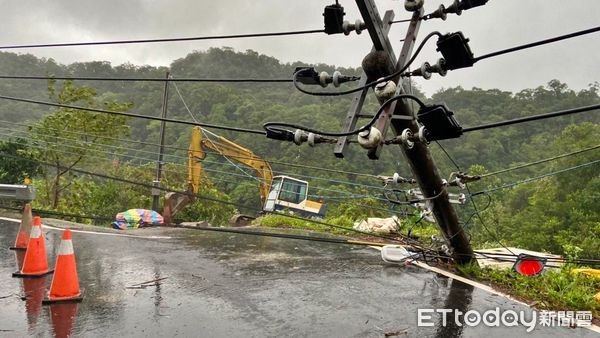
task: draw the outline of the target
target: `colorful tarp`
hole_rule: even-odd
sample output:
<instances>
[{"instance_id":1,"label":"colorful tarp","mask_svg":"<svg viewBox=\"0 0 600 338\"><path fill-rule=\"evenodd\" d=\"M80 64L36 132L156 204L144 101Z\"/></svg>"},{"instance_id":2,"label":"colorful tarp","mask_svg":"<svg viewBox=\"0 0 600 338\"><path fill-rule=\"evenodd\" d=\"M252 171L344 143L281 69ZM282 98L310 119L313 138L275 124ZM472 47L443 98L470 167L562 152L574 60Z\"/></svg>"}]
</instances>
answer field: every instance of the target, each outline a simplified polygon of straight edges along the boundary
<instances>
[{"instance_id":1,"label":"colorful tarp","mask_svg":"<svg viewBox=\"0 0 600 338\"><path fill-rule=\"evenodd\" d=\"M164 220L162 216L155 211L144 209L130 209L126 211L121 212L116 215L116 221L111 224L113 228L123 230L130 229L134 229L142 227L149 225L160 225L164 224Z\"/></svg>"}]
</instances>

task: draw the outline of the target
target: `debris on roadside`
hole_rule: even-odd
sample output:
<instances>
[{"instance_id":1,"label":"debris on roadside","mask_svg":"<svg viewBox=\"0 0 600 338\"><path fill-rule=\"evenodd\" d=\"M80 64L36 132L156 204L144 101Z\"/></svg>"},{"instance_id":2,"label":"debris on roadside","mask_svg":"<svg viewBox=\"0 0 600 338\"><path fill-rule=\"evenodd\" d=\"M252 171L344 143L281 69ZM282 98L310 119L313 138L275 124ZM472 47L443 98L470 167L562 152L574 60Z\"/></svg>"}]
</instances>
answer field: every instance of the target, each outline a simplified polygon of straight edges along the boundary
<instances>
[{"instance_id":1,"label":"debris on roadside","mask_svg":"<svg viewBox=\"0 0 600 338\"><path fill-rule=\"evenodd\" d=\"M156 212L156 211L144 209L130 209L126 211L121 212L116 215L116 220L111 224L114 229L124 230L131 229L135 229L150 225L163 225L164 221L163 216Z\"/></svg>"},{"instance_id":2,"label":"debris on roadside","mask_svg":"<svg viewBox=\"0 0 600 338\"><path fill-rule=\"evenodd\" d=\"M378 218L370 217L365 220L358 222L354 223L354 229L366 232L387 233L397 233L400 225L399 219L395 216L388 218Z\"/></svg>"},{"instance_id":3,"label":"debris on roadside","mask_svg":"<svg viewBox=\"0 0 600 338\"><path fill-rule=\"evenodd\" d=\"M160 278L144 282L135 284L128 286L124 287L127 289L145 289L146 287L153 286L157 286L161 285L160 281L166 280L169 277L163 277L161 278Z\"/></svg>"}]
</instances>

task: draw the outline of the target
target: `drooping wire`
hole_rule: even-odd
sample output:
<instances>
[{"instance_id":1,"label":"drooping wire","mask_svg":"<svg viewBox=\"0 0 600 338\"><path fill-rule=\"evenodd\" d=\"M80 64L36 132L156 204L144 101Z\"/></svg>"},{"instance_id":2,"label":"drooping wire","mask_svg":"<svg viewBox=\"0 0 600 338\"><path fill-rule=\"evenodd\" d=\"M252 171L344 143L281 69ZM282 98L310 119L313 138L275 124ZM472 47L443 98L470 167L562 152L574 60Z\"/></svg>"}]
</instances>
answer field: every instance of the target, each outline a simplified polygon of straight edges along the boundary
<instances>
[{"instance_id":1,"label":"drooping wire","mask_svg":"<svg viewBox=\"0 0 600 338\"><path fill-rule=\"evenodd\" d=\"M351 192L322 187L317 185L312 185L313 190L324 191L343 194L340 196L334 196L330 199L371 199L380 202L385 202L387 201L374 195L362 194L356 194ZM230 172L207 168L203 168L204 171L209 172L242 178L249 179L260 182L266 182L266 180L255 177L251 177ZM108 155L119 156L151 162L156 161L153 159L130 155L120 154L99 150L94 150L94 152L103 153ZM38 140L46 145L60 145L62 147L85 150L89 150L88 148L80 147L63 143L56 143ZM369 209L389 212L394 214L394 210L375 207L362 204L356 204L362 207ZM233 184L239 184L239 181L234 181L221 178L210 177L210 181L220 181ZM90 158L106 160L106 157L97 156L89 154L85 154L85 158ZM66 150L54 149L51 151L70 155L73 153ZM30 147L45 150L48 146L29 144ZM163 168L163 172L180 175L180 172ZM307 194L308 197L321 198L328 198L324 196L316 194ZM170 162L163 162L183 167L187 167L186 164ZM286 190L281 190L288 192L293 193L296 191ZM22 137L12 136L16 138L26 140ZM212 162L210 163L224 164L226 163ZM308 178L317 178L312 176ZM322 180L329 180L324 178Z\"/></svg>"},{"instance_id":2,"label":"drooping wire","mask_svg":"<svg viewBox=\"0 0 600 338\"><path fill-rule=\"evenodd\" d=\"M207 40L226 39L251 38L275 36L284 36L310 34L319 33L323 33L324 29L316 29L314 30L286 31L278 32L256 33L241 34L221 35L209 36L187 37L170 38L150 39L124 40L97 41L81 42L55 43L38 44L18 45L8 45L0 46L0 50L11 49L49 48L54 47L65 47L86 46L109 45L137 44L150 43L178 42Z\"/></svg>"},{"instance_id":3,"label":"drooping wire","mask_svg":"<svg viewBox=\"0 0 600 338\"><path fill-rule=\"evenodd\" d=\"M178 228L227 233L279 238L301 240L317 242L322 242L336 244L342 244L364 246L383 246L392 244L397 246L397 243L383 243L333 237L321 237L293 234L278 233L272 232L243 229L200 226L174 225L176 226L165 225L161 225L157 227ZM86 215L74 214L34 208L32 208L32 212L43 215L51 215L67 217L88 219L97 220L114 220L113 218L91 215ZM22 211L22 208L13 207L0 205L0 209L18 211ZM414 247L409 248L418 251L424 250L422 248Z\"/></svg>"},{"instance_id":4,"label":"drooping wire","mask_svg":"<svg viewBox=\"0 0 600 338\"><path fill-rule=\"evenodd\" d=\"M179 98L183 104L190 117L196 122L199 123L199 122L194 115L188 106L175 82L171 83L174 87ZM228 162L244 174L249 177L258 181L260 181L258 178L248 173L242 168L230 160L229 157L225 156L222 152L217 150L220 155L224 157ZM209 132L204 129L201 130L207 134L206 139L217 149L219 148L215 144L212 140L209 135L212 135L216 137L218 136L213 133Z\"/></svg>"},{"instance_id":5,"label":"drooping wire","mask_svg":"<svg viewBox=\"0 0 600 338\"><path fill-rule=\"evenodd\" d=\"M182 228L205 231L210 231L248 235L271 237L312 241L336 244L344 244L366 246L383 246L391 244L389 243L369 242L358 240L330 237L320 237L289 234L272 233L272 232L213 227L204 227L175 225L177 226L158 226L165 227ZM43 215L53 215L67 217L97 220L106 220L111 221L113 218L91 215L74 214L41 209L36 208L32 208L33 212ZM537 257L537 259L553 262L569 264L596 265L600 265L600 260L594 259L567 259L560 257ZM510 258L517 258L517 255L505 253L488 253L481 251L475 250L473 257L481 256L489 259L493 259L499 261L514 261ZM427 249L419 246L415 246L408 249L417 251L418 253L437 258L450 259L449 256L430 255L437 252L435 250ZM0 205L0 209L18 211L22 211L22 208ZM536 256L529 259L535 260ZM557 267L555 266L545 265L549 267Z\"/></svg>"},{"instance_id":6,"label":"drooping wire","mask_svg":"<svg viewBox=\"0 0 600 338\"><path fill-rule=\"evenodd\" d=\"M268 122L263 125L263 129L276 133L277 133L283 130L279 128L287 128L298 129L307 132L311 132L319 135L335 137L349 136L354 135L369 129L372 125L376 123L379 117L388 105L396 101L403 99L409 99L415 101L422 107L426 105L417 97L410 94L399 94L385 101L380 107L369 123L355 130L346 132L325 132L294 124L285 122Z\"/></svg>"},{"instance_id":7,"label":"drooping wire","mask_svg":"<svg viewBox=\"0 0 600 338\"><path fill-rule=\"evenodd\" d=\"M234 127L203 123L198 123L194 122L151 116L122 112L112 111L101 109L84 107L71 105L61 104L50 102L21 98L0 95L0 99L48 106L86 111L97 113L130 117L174 123L198 126L236 132L256 134L265 135L265 131L261 130Z\"/></svg>"},{"instance_id":8,"label":"drooping wire","mask_svg":"<svg viewBox=\"0 0 600 338\"><path fill-rule=\"evenodd\" d=\"M506 189L523 184L549 177L561 174L567 172L598 164L600 163L600 159L596 160L560 170L529 178L519 181L484 190L473 193L468 192L470 196L476 196L480 194L494 192L500 190Z\"/></svg>"},{"instance_id":9,"label":"drooping wire","mask_svg":"<svg viewBox=\"0 0 600 338\"><path fill-rule=\"evenodd\" d=\"M387 81L396 77L403 73L415 60L421 51L428 40L434 36L442 37L442 33L435 31L428 34L419 45L416 50L412 56L404 66L400 69L384 77L361 86L350 90L334 92L322 92L324 91L317 92L309 91L302 88L298 83L298 76L302 73L306 71L306 69L300 69L294 73L293 78L293 82L295 87L301 92L305 94L316 96L339 96L351 94L357 92L362 91L383 82Z\"/></svg>"},{"instance_id":10,"label":"drooping wire","mask_svg":"<svg viewBox=\"0 0 600 338\"><path fill-rule=\"evenodd\" d=\"M481 215L481 212L478 207L477 204L473 198L469 198L474 210L474 214L476 214L484 230L495 239L498 244L499 244L506 250L512 254L514 254L500 239L498 235L490 230L486 224L486 223ZM444 153L450 160L454 165L456 169L457 169L460 173L461 169L457 163L453 158L446 150L441 143L437 142L435 143L441 148ZM468 183L465 183L465 187L469 193L469 197L472 197ZM460 231L465 231L465 227L467 224L466 222L460 227ZM490 206L488 205L486 209ZM470 220L472 216L468 219ZM455 236L456 234L452 235Z\"/></svg>"},{"instance_id":11,"label":"drooping wire","mask_svg":"<svg viewBox=\"0 0 600 338\"><path fill-rule=\"evenodd\" d=\"M92 215L86 215L76 214L70 213L60 212L49 210L34 208L32 208L31 211L38 214L45 215L51 215L67 217L79 218L83 219L102 220L112 221L114 218ZM22 208L0 205L0 209L9 210L22 211Z\"/></svg>"},{"instance_id":12,"label":"drooping wire","mask_svg":"<svg viewBox=\"0 0 600 338\"><path fill-rule=\"evenodd\" d=\"M509 53L526 49L563 40L572 38L600 31L600 26L567 34L543 40L514 47L494 52L477 57L474 61L476 62L485 59Z\"/></svg>"},{"instance_id":13,"label":"drooping wire","mask_svg":"<svg viewBox=\"0 0 600 338\"><path fill-rule=\"evenodd\" d=\"M150 162L156 162L156 159L121 153L117 153L117 151L141 152L150 155L156 155L156 151L149 151L93 142L89 141L81 141L82 144L98 146L116 149L112 152L98 150L94 151L110 155L134 159ZM383 190L383 187L371 185L316 176L299 174L280 171L274 171L275 174L292 176L329 182L373 189ZM73 145L63 142L57 140L68 141L75 141L74 139L56 136L51 136L58 142L39 141L49 144L65 146L75 149L88 150L88 148ZM169 158L187 160L188 157L165 153L164 156ZM182 167L188 167L187 163L170 161L163 161L167 163ZM232 173L207 168L205 171L237 176ZM229 165L226 163L204 159L203 162L216 165ZM5 127L0 127L0 129L10 130L16 133L27 134L26 131L15 130ZM1 135L26 140L28 138L10 134L0 134ZM315 185L314 187L319 190L323 189L332 190ZM333 190L331 191L344 193L343 191ZM38 132L33 134L39 135ZM84 135L84 133L77 133ZM222 155L218 153L213 154ZM89 154L85 156L91 156ZM42 149L43 147L38 147Z\"/></svg>"},{"instance_id":14,"label":"drooping wire","mask_svg":"<svg viewBox=\"0 0 600 338\"><path fill-rule=\"evenodd\" d=\"M463 133L493 128L501 127L514 124L518 124L533 121L555 117L590 111L596 110L600 109L600 104L596 104L592 105L580 107L553 112L546 113L520 118L485 124L480 125L478 126L463 128Z\"/></svg>"},{"instance_id":15,"label":"drooping wire","mask_svg":"<svg viewBox=\"0 0 600 338\"><path fill-rule=\"evenodd\" d=\"M269 159L264 159L272 164L287 165L285 166L312 169L334 173L352 175L373 178L378 178L377 175L333 169L326 168L315 166L305 165L285 162ZM98 135L67 130L44 127L46 129L76 135L84 135L109 140L132 143L150 146L159 146L160 144L156 143L139 141L135 140L109 137L104 135ZM8 121L4 120L0 120L0 122L28 128L32 128L32 125ZM187 148L180 147L172 145L166 145L163 147L170 149L187 152ZM244 159L252 159L248 157L240 155L230 155L230 157ZM218 154L217 152L206 150L205 153ZM169 156L175 156L174 154Z\"/></svg>"},{"instance_id":16,"label":"drooping wire","mask_svg":"<svg viewBox=\"0 0 600 338\"><path fill-rule=\"evenodd\" d=\"M169 82L173 83L178 82L199 82L222 83L291 83L294 81L290 78L273 79L253 78L231 78L227 79L223 78L143 78L105 77L75 76L46 76L24 75L0 75L0 79L38 80L50 80L95 81L134 82Z\"/></svg>"},{"instance_id":17,"label":"drooping wire","mask_svg":"<svg viewBox=\"0 0 600 338\"><path fill-rule=\"evenodd\" d=\"M567 153L562 154L548 158L519 165L480 175L481 178L483 178L500 174L508 172L543 163L579 154L600 148L600 144L594 146L575 151Z\"/></svg>"},{"instance_id":18,"label":"drooping wire","mask_svg":"<svg viewBox=\"0 0 600 338\"><path fill-rule=\"evenodd\" d=\"M353 198L367 198L383 202L386 201L373 195L357 195L350 192L334 189L326 188L316 185L312 185L313 189L320 191L326 191L343 194ZM225 171L207 168L203 168L204 171L209 172L242 178L248 178L262 182L265 180L257 178ZM109 152L101 150L94 150L94 152L103 153L109 155L117 156L134 159L142 160L150 162L155 162L155 159L148 158L124 154L120 154L113 152ZM73 145L63 143L49 142L40 140L36 140L47 145L59 145L62 147L84 150L89 150L88 148L80 147ZM106 160L106 157L97 156L89 154L83 155L88 158L94 158L102 160ZM164 161L164 163L172 164L178 166L187 168L187 164ZM52 151L70 155L73 153L68 151L59 149L53 149ZM215 180L230 183L235 183L239 184L239 181L235 181L211 178L211 180ZM31 144L28 145L31 147L44 150L47 146ZM164 168L162 172L172 173L180 175L180 172ZM313 194L309 194L308 197L313 197L320 198L320 195ZM11 135L12 137L25 140L27 138ZM392 212L392 210L384 209L380 209L385 211ZM210 163L223 164L226 164L218 162L212 162ZM325 180L329 179L321 178Z\"/></svg>"},{"instance_id":19,"label":"drooping wire","mask_svg":"<svg viewBox=\"0 0 600 338\"><path fill-rule=\"evenodd\" d=\"M82 174L120 182L143 187L150 189L157 189L163 191L176 193L212 202L229 205L243 209L253 210L260 212L266 212L261 209L243 205L237 203L191 193L186 191L182 191L161 187L157 187L151 184L147 184L99 173L92 172L73 167L68 169L71 171ZM305 221L341 230L348 231L370 236L377 237L398 242L404 242L396 238L380 235L375 233L371 233L324 222L313 219L308 219L290 214L280 213L273 213L283 217ZM32 159L22 156L14 155L6 153L0 151L0 155L11 158L39 164L45 166L54 167L58 167L63 169L67 169L67 167L39 160Z\"/></svg>"},{"instance_id":20,"label":"drooping wire","mask_svg":"<svg viewBox=\"0 0 600 338\"><path fill-rule=\"evenodd\" d=\"M392 198L391 199L388 195L389 191L385 190L382 193L386 201L397 205L412 205L414 204L432 200L439 198L443 193L447 189L443 188L440 192L433 196L429 197L425 197L420 199L416 199L405 201L400 201L396 199ZM392 192L398 192L401 190L392 189Z\"/></svg>"}]
</instances>

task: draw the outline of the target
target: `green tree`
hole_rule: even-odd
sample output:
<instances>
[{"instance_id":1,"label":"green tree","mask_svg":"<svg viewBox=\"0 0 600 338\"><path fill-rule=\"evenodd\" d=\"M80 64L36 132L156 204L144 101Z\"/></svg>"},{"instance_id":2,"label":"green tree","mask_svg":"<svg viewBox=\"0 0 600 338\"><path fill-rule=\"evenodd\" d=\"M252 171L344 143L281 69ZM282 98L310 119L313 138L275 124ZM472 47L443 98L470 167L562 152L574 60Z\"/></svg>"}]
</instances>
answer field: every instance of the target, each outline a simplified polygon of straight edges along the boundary
<instances>
[{"instance_id":1,"label":"green tree","mask_svg":"<svg viewBox=\"0 0 600 338\"><path fill-rule=\"evenodd\" d=\"M91 161L93 157L106 156L102 151L111 149L118 154L114 139L128 134L129 130L124 117L66 108L57 108L54 112L35 125L30 128L33 141L42 149L38 154L39 159L52 165L44 173L45 196L41 196L42 203L50 206L55 209L60 205L61 197L74 182L71 170L79 165L83 165ZM48 86L49 98L58 104L77 105L89 108L101 108L114 111L126 111L132 107L132 103L121 103L113 101L99 103L95 89L86 86L76 87L72 81L65 81L57 92L57 81L49 81Z\"/></svg>"}]
</instances>

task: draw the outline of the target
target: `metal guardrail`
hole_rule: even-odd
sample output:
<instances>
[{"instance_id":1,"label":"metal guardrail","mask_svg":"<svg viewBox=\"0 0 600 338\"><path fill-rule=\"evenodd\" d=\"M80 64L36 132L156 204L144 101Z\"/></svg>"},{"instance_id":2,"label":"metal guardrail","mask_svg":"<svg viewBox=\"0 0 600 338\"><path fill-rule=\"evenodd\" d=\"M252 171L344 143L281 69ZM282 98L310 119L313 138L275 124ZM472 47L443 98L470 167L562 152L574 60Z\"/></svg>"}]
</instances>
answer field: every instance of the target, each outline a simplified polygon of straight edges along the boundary
<instances>
[{"instance_id":1,"label":"metal guardrail","mask_svg":"<svg viewBox=\"0 0 600 338\"><path fill-rule=\"evenodd\" d=\"M36 192L33 186L27 185L20 185L0 184L0 199L16 200L25 201L30 201L35 200Z\"/></svg>"}]
</instances>

